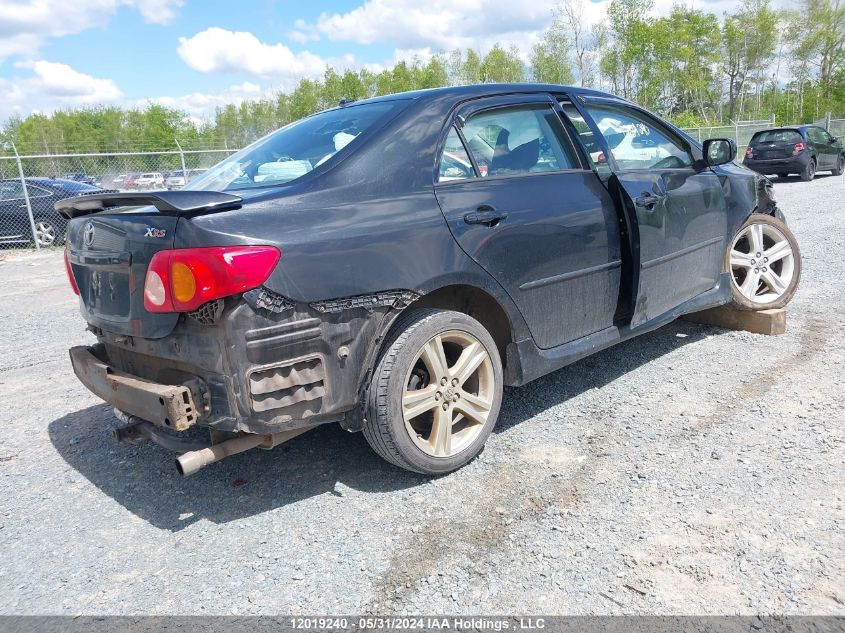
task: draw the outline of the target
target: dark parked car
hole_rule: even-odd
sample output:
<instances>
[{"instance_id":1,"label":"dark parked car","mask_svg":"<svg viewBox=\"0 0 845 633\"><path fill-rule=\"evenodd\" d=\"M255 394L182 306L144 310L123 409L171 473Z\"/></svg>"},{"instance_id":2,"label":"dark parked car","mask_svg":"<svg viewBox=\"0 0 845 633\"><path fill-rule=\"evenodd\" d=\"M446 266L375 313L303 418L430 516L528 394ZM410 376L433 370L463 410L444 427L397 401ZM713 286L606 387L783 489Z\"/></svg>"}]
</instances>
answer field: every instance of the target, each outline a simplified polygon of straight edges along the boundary
<instances>
[{"instance_id":1,"label":"dark parked car","mask_svg":"<svg viewBox=\"0 0 845 633\"><path fill-rule=\"evenodd\" d=\"M230 157L178 192L102 194L57 205L71 217L67 253L69 278L98 344L70 350L74 371L89 389L113 405L127 424L115 432L122 441L153 440L183 453L176 465L185 475L223 457L255 447L269 448L315 425L336 421L349 431L361 431L379 455L402 468L435 475L459 468L479 452L497 420L504 385L518 386L609 346L666 324L684 313L731 302L751 310L784 305L794 293L801 271L795 238L779 218L765 178L735 163L736 145L727 139L698 142L634 104L601 92L551 85L486 85L438 89L376 98L316 114L285 128ZM177 433L199 425L212 429L206 445ZM611 150L601 129L633 137ZM150 205L123 213L120 206Z\"/></svg>"},{"instance_id":2,"label":"dark parked car","mask_svg":"<svg viewBox=\"0 0 845 633\"><path fill-rule=\"evenodd\" d=\"M66 174L63 178L66 180L71 180L82 183L92 185L97 185L95 177L91 176L84 172L74 172Z\"/></svg>"},{"instance_id":3,"label":"dark parked car","mask_svg":"<svg viewBox=\"0 0 845 633\"><path fill-rule=\"evenodd\" d=\"M833 175L841 175L845 170L845 151L841 142L821 127L808 125L767 130L755 133L747 148L743 164L761 174L773 174L783 177L796 173L805 181L811 181L817 172L830 170Z\"/></svg>"},{"instance_id":4,"label":"dark parked car","mask_svg":"<svg viewBox=\"0 0 845 633\"><path fill-rule=\"evenodd\" d=\"M99 188L71 180L44 178L27 178L26 182L34 219L36 235L40 245L47 246L63 243L67 220L55 210L54 203L65 198L100 192ZM34 242L22 184L19 179L2 179L0 183L0 245L25 245Z\"/></svg>"}]
</instances>

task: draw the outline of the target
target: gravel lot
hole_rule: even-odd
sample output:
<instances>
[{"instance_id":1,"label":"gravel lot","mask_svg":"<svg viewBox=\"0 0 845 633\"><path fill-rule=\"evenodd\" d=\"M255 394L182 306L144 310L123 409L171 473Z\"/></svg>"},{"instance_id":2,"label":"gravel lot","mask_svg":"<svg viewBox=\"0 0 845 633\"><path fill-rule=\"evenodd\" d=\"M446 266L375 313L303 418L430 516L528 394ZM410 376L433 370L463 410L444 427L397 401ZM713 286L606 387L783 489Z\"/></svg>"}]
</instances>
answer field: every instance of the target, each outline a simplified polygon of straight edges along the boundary
<instances>
[{"instance_id":1,"label":"gravel lot","mask_svg":"<svg viewBox=\"0 0 845 633\"><path fill-rule=\"evenodd\" d=\"M175 471L172 454L152 444L132 447L113 444L109 430L117 424L110 410L78 384L70 368L66 348L90 340L66 281L60 253L0 253L0 428L0 614L508 613L845 614L845 407L845 257L845 177L820 176L815 182L779 181L775 191L803 250L804 276L783 337L767 337L678 322L592 357L521 388L507 390L499 423L481 457L455 474L431 481L380 462L361 437L327 425L276 449L239 455L182 480Z\"/></svg>"}]
</instances>

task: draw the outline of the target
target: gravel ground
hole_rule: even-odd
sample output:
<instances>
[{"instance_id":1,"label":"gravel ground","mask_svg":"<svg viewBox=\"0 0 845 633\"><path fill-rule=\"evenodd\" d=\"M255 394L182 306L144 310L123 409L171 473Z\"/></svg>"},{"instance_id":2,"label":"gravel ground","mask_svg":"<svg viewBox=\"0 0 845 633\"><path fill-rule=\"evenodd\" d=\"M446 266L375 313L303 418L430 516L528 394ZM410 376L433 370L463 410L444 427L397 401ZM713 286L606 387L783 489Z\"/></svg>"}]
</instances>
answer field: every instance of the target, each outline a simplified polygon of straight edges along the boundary
<instances>
[{"instance_id":1,"label":"gravel ground","mask_svg":"<svg viewBox=\"0 0 845 633\"><path fill-rule=\"evenodd\" d=\"M109 434L117 420L72 376L66 349L89 340L66 281L60 253L0 253L0 404L0 613L29 614L509 613L584 614L845 614L844 438L845 177L820 176L816 182L778 181L775 191L803 250L804 276L784 336L767 337L678 322L594 356L524 387L507 390L499 423L480 458L455 474L431 481L380 462L359 434L351 435L330 424L274 450L239 455L183 480L176 475L171 454L154 445L131 447L114 444Z\"/></svg>"}]
</instances>

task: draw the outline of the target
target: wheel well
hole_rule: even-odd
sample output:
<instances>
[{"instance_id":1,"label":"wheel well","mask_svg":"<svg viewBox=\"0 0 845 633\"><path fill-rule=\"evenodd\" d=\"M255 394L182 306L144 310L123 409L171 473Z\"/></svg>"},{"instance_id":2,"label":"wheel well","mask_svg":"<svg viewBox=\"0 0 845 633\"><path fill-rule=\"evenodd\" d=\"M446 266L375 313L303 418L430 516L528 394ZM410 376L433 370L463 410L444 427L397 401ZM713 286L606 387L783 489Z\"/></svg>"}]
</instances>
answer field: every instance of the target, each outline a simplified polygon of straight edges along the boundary
<instances>
[{"instance_id":1,"label":"wheel well","mask_svg":"<svg viewBox=\"0 0 845 633\"><path fill-rule=\"evenodd\" d=\"M473 286L465 285L451 285L436 290L425 295L411 304L410 309L427 307L451 310L463 313L479 321L487 330L494 340L504 364L506 359L505 348L513 340L511 322L506 312L495 298L485 291Z\"/></svg>"}]
</instances>

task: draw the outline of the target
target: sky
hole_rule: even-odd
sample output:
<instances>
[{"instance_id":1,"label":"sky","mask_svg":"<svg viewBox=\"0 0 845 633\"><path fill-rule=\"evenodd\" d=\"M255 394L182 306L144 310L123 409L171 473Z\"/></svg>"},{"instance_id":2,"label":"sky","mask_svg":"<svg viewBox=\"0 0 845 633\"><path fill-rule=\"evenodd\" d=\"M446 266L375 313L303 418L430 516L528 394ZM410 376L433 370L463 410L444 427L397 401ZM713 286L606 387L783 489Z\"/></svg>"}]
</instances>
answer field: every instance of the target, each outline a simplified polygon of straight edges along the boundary
<instances>
[{"instance_id":1,"label":"sky","mask_svg":"<svg viewBox=\"0 0 845 633\"><path fill-rule=\"evenodd\" d=\"M319 77L328 65L340 70L366 67L377 71L400 60L417 56L424 60L436 51L472 47L484 53L497 42L506 46L516 45L524 59L549 25L556 0L313 0L0 0L0 123L15 113L22 115L100 104L140 107L151 101L181 109L197 120L209 117L217 106L292 88L303 77ZM721 14L735 10L740 0L683 0L684 4ZM585 22L604 20L609 0L583 0ZM665 15L677 0L655 0L654 15Z\"/></svg>"}]
</instances>

